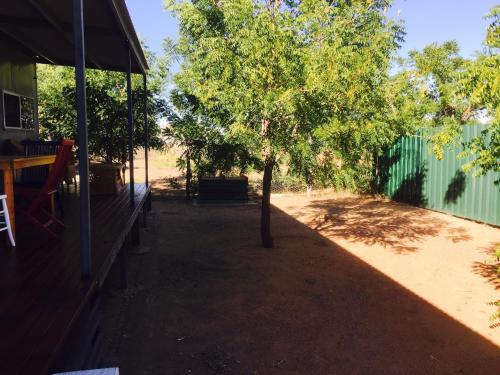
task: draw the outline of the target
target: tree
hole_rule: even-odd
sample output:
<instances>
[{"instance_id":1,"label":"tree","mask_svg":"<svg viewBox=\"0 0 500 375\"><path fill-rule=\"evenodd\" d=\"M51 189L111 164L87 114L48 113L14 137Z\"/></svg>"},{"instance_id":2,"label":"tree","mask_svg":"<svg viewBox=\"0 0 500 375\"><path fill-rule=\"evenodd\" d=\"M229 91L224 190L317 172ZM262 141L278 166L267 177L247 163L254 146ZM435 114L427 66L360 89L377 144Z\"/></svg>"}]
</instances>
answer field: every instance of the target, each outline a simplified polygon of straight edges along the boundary
<instances>
[{"instance_id":1,"label":"tree","mask_svg":"<svg viewBox=\"0 0 500 375\"><path fill-rule=\"evenodd\" d=\"M194 161L194 170L197 175L206 175L229 174L236 172L240 174L246 172L248 168L259 164L259 160L253 157L248 144L243 143L241 138L236 139L225 133L223 124L227 119L228 114L221 111L209 111L201 104L197 98L174 89L171 93L170 101L173 107L168 113L167 118L168 122L163 131L163 135L171 145L180 146L184 150L178 161L178 165L186 169L186 174L190 168L190 162Z\"/></svg>"},{"instance_id":2,"label":"tree","mask_svg":"<svg viewBox=\"0 0 500 375\"><path fill-rule=\"evenodd\" d=\"M127 159L128 146L126 81L123 73L87 69L87 89L89 152L91 156L109 162L117 162L124 163ZM61 137L76 139L76 123L74 69L67 67L44 65L38 65L39 111L40 132L43 139L57 139ZM165 87L168 60L164 58L158 58L146 49L147 56L150 67L148 74L148 122L150 139L149 143L150 147L158 149L163 146L159 124L160 118L164 116L167 110L167 102L160 97ZM133 110L135 121L134 145L136 149L145 146L145 131L143 117L143 87L142 76L133 75Z\"/></svg>"},{"instance_id":3,"label":"tree","mask_svg":"<svg viewBox=\"0 0 500 375\"><path fill-rule=\"evenodd\" d=\"M485 48L468 66L463 77L460 82L462 95L470 101L472 107L484 112L491 118L490 126L468 143L463 156L470 155L473 159L464 166L466 170L474 170L474 175L483 175L490 171L500 172L500 57L499 53L500 45L500 6L496 6L484 17L492 22L488 27L484 44ZM496 180L495 184L500 184L500 180Z\"/></svg>"},{"instance_id":4,"label":"tree","mask_svg":"<svg viewBox=\"0 0 500 375\"><path fill-rule=\"evenodd\" d=\"M208 110L222 109L230 115L223 124L226 133L237 139L251 140L255 147L252 151L261 158L264 171L262 197L261 230L263 247L273 247L270 225L270 200L272 172L280 158L301 147L308 148L316 155L328 145L333 155L346 162L353 163L362 157L363 142L366 137L372 137L376 128L384 126L377 119L379 110L385 105L382 87L386 79L391 56L402 37L401 27L386 18L384 11L391 1L383 0L344 0L334 1L308 0L299 2L291 0L197 0L166 0L166 6L179 18L180 30L178 50L183 59L180 72L174 77L178 87L187 94L195 96ZM308 146L319 144L316 148Z\"/></svg>"},{"instance_id":5,"label":"tree","mask_svg":"<svg viewBox=\"0 0 500 375\"><path fill-rule=\"evenodd\" d=\"M417 87L421 97L411 97L420 107L418 120L421 124L420 126L429 130L428 135L433 143L433 151L438 159L443 158L443 148L449 145L458 143L463 125L469 123L475 114L475 110L470 106L470 102L459 95L459 79L469 62L459 55L459 45L454 41L448 41L441 44L434 43L424 48L421 52L416 50L410 51L408 62L410 69L411 82Z\"/></svg>"},{"instance_id":6,"label":"tree","mask_svg":"<svg viewBox=\"0 0 500 375\"><path fill-rule=\"evenodd\" d=\"M401 108L395 112L395 120L412 122L425 129L427 137L432 141L433 151L438 159L443 158L443 150L451 145L460 145L464 125L476 122L481 118L489 118L490 124L481 134L465 144L461 157L470 156L472 160L463 165L465 170L474 170L475 176L485 174L489 171L500 171L500 74L500 57L498 53L500 46L500 6L495 6L485 18L492 20L487 30L483 51L471 59L464 59L459 54L459 46L454 40L439 44L435 43L426 47L421 51L410 51L409 56L404 62L403 70L392 79L400 82L399 89L404 88L403 91L394 90L395 96L400 98Z\"/></svg>"},{"instance_id":7,"label":"tree","mask_svg":"<svg viewBox=\"0 0 500 375\"><path fill-rule=\"evenodd\" d=\"M196 98L181 93L173 89L171 96L171 101L173 108L169 112L167 118L168 122L166 127L163 130L163 134L167 141L167 146L180 146L183 150L177 161L177 166L186 170L186 198L191 199L191 179L192 175L191 160L201 160L201 153L207 142L207 134L204 130L209 130L204 124L196 113L198 109Z\"/></svg>"}]
</instances>

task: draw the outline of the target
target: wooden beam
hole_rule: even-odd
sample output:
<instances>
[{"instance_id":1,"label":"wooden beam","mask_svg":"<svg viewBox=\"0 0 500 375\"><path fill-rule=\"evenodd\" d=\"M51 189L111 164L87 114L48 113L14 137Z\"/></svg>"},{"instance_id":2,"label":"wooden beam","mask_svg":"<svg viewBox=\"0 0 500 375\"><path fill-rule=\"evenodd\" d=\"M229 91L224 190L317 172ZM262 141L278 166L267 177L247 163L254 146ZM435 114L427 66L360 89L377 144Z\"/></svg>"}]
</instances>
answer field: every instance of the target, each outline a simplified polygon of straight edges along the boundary
<instances>
[{"instance_id":1,"label":"wooden beam","mask_svg":"<svg viewBox=\"0 0 500 375\"><path fill-rule=\"evenodd\" d=\"M46 19L22 17L19 16L5 15L0 14L0 25L9 26L14 26L26 29L33 30L39 29L46 30L53 29L53 25L49 23ZM91 26L85 26L85 32L87 35L121 37L120 31L112 28ZM58 22L59 27L65 32L72 33L73 29L73 25L71 23L63 22Z\"/></svg>"},{"instance_id":2,"label":"wooden beam","mask_svg":"<svg viewBox=\"0 0 500 375\"><path fill-rule=\"evenodd\" d=\"M128 29L127 29L125 20L115 0L107 0L110 6L113 14L118 25L122 32L125 39L128 43L128 48L133 50L134 56L137 63L141 71L141 73L145 73L147 69L147 62L145 59L141 46L137 46L135 42L136 38L135 38L130 34ZM141 56L144 58L144 61L142 61Z\"/></svg>"},{"instance_id":3,"label":"wooden beam","mask_svg":"<svg viewBox=\"0 0 500 375\"><path fill-rule=\"evenodd\" d=\"M40 15L40 16L50 24L54 30L61 34L64 39L67 43L70 48L74 49L74 43L68 35L66 31L62 28L54 18L48 14L48 13L43 7L43 6L33 0L28 0L28 2L34 10L35 9ZM88 56L89 61L96 67L101 70L102 68L95 60Z\"/></svg>"},{"instance_id":4,"label":"wooden beam","mask_svg":"<svg viewBox=\"0 0 500 375\"><path fill-rule=\"evenodd\" d=\"M57 61L56 63L55 60L51 59L46 56L35 47L15 35L11 32L0 26L0 32L10 39L26 51L27 51L29 56L38 57L45 60L50 64L57 65Z\"/></svg>"}]
</instances>

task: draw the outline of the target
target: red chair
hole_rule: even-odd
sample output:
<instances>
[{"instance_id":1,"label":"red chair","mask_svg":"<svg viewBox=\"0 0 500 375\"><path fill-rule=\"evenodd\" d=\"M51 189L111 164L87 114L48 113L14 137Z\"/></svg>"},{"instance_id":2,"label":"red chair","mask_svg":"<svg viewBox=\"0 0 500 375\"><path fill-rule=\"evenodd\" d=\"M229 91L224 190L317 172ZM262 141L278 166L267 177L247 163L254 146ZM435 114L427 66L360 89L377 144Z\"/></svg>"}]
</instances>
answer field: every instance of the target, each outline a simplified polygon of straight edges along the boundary
<instances>
[{"instance_id":1,"label":"red chair","mask_svg":"<svg viewBox=\"0 0 500 375\"><path fill-rule=\"evenodd\" d=\"M54 196L57 191L65 174L68 163L72 155L72 149L75 142L72 140L64 139L60 141L56 155L56 159L49 172L46 180L41 189L21 189L16 192L16 197L19 196L27 197L30 201L28 205L24 208L16 204L16 210L29 222L45 231L50 237L55 238L57 237L56 233L50 228L53 224L57 224L60 228L64 228L64 223L55 217L54 212ZM50 204L51 212L47 211L43 206Z\"/></svg>"}]
</instances>

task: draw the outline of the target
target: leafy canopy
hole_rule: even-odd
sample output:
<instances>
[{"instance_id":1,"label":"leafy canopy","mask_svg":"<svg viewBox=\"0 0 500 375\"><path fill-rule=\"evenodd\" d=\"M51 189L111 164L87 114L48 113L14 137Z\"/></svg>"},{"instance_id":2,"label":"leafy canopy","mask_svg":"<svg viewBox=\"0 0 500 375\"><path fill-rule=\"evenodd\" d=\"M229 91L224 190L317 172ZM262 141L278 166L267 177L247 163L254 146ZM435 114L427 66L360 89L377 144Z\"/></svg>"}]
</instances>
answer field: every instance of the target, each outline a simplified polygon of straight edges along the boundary
<instances>
[{"instance_id":1,"label":"leafy canopy","mask_svg":"<svg viewBox=\"0 0 500 375\"><path fill-rule=\"evenodd\" d=\"M490 126L479 136L475 138L468 144L464 155L470 155L474 159L465 166L467 170L474 170L476 175L482 175L490 171L500 172L500 53L500 6L495 6L485 18L491 21L487 31L484 43L485 48L468 66L461 83L461 92L470 102L471 107L484 112L491 118Z\"/></svg>"},{"instance_id":2,"label":"leafy canopy","mask_svg":"<svg viewBox=\"0 0 500 375\"><path fill-rule=\"evenodd\" d=\"M334 159L338 164L355 166L366 154L374 152L394 137L384 120L386 103L385 87L391 57L402 37L402 28L386 18L384 11L390 1L348 0L331 1L311 0L302 1L210 0L166 0L166 6L178 16L180 27L180 36L177 49L182 58L181 71L174 77L179 90L197 98L208 111L223 112L227 114L218 125L225 130L221 133L227 138L242 140L252 154L274 163L287 154L297 171L313 179L315 175L315 166Z\"/></svg>"},{"instance_id":3,"label":"leafy canopy","mask_svg":"<svg viewBox=\"0 0 500 375\"><path fill-rule=\"evenodd\" d=\"M234 139L225 135L225 129L220 125L228 114L206 110L196 97L183 93L178 90L172 90L170 100L173 108L168 113L167 118L168 122L162 132L169 146L180 146L183 150L177 163L182 169L186 168L186 157L194 162L194 171L196 175L240 174L245 172L250 167L257 165L259 161L252 156L242 139Z\"/></svg>"},{"instance_id":4,"label":"leafy canopy","mask_svg":"<svg viewBox=\"0 0 500 375\"><path fill-rule=\"evenodd\" d=\"M88 69L86 74L87 82L87 105L89 148L89 153L93 158L111 162L126 162L128 146L127 123L127 100L125 75L121 73ZM75 100L74 68L44 65L38 65L37 70L38 77L40 130L42 138L49 139L57 139L61 137L77 139ZM149 143L151 147L159 149L163 146L159 121L165 114L167 110L167 103L161 96L165 86L168 59L158 58L146 50L150 68L148 75L148 89L147 93L148 105L148 125L150 137ZM132 82L133 108L135 129L134 138L134 145L136 149L145 145L146 139L143 116L143 98L144 93L142 76L132 75Z\"/></svg>"},{"instance_id":5,"label":"leafy canopy","mask_svg":"<svg viewBox=\"0 0 500 375\"><path fill-rule=\"evenodd\" d=\"M458 44L453 40L440 44L432 44L419 51L410 51L408 59L404 60L402 71L393 77L393 81L399 85L394 98L400 98L394 118L399 121L411 123L427 129L426 133L432 142L434 154L441 160L445 146L460 144L464 125L476 122L483 117L489 120L489 126L479 135L465 145L462 157L469 156L469 161L464 165L465 170L474 170L475 175L485 174L489 171L500 171L500 57L498 53L500 46L500 6L495 6L486 17L490 22L484 43L484 49L471 59L465 59L460 56Z\"/></svg>"}]
</instances>

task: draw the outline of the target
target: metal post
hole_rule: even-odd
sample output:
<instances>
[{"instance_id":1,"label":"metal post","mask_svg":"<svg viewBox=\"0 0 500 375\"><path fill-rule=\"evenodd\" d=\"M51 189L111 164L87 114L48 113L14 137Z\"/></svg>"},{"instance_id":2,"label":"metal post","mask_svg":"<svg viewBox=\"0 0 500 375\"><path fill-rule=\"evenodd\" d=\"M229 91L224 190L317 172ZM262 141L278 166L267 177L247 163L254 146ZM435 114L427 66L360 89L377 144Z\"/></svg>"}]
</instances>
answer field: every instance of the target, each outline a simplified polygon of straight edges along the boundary
<instances>
[{"instance_id":1,"label":"metal post","mask_svg":"<svg viewBox=\"0 0 500 375\"><path fill-rule=\"evenodd\" d=\"M76 99L79 161L80 189L80 245L81 273L82 277L86 277L90 275L91 271L91 237L90 214L89 175L88 140L87 117L86 90L85 65L85 50L84 31L83 8L83 0L73 0L73 21L75 61Z\"/></svg>"},{"instance_id":2,"label":"metal post","mask_svg":"<svg viewBox=\"0 0 500 375\"><path fill-rule=\"evenodd\" d=\"M144 94L144 124L145 142L145 146L144 150L145 154L145 182L146 186L149 186L149 176L148 163L149 141L149 133L147 113L147 103L148 99L147 90L147 78L146 74L143 74Z\"/></svg>"},{"instance_id":3,"label":"metal post","mask_svg":"<svg viewBox=\"0 0 500 375\"><path fill-rule=\"evenodd\" d=\"M132 91L131 71L132 69L132 58L131 54L130 45L128 45L128 55L127 78L127 93L128 115L128 151L129 167L130 195L130 205L133 209L135 206L135 202L134 198L135 194L134 181L134 138L133 110Z\"/></svg>"}]
</instances>

